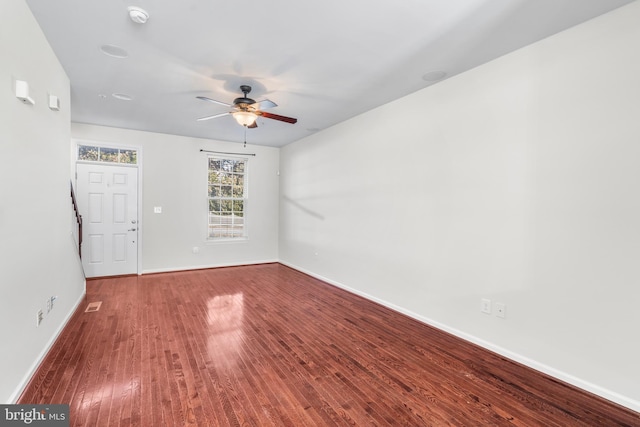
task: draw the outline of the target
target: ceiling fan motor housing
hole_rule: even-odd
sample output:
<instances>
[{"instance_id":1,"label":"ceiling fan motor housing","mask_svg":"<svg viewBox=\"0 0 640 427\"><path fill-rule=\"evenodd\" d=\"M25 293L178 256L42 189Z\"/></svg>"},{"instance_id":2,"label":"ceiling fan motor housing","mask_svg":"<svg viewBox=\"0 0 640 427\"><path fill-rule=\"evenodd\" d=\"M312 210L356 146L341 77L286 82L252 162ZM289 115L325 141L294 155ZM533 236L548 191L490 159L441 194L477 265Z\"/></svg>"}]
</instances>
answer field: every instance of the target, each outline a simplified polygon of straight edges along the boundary
<instances>
[{"instance_id":1,"label":"ceiling fan motor housing","mask_svg":"<svg viewBox=\"0 0 640 427\"><path fill-rule=\"evenodd\" d=\"M240 88L244 95L244 97L239 97L234 100L234 105L242 107L246 107L247 106L255 103L256 101L252 99L247 97L248 93L250 93L252 89L251 86L247 85L241 85ZM246 105L241 105L244 104Z\"/></svg>"},{"instance_id":2,"label":"ceiling fan motor housing","mask_svg":"<svg viewBox=\"0 0 640 427\"><path fill-rule=\"evenodd\" d=\"M250 105L255 103L256 101L250 98L244 97L241 97L237 98L233 101L234 105L238 106L242 106L242 104Z\"/></svg>"}]
</instances>

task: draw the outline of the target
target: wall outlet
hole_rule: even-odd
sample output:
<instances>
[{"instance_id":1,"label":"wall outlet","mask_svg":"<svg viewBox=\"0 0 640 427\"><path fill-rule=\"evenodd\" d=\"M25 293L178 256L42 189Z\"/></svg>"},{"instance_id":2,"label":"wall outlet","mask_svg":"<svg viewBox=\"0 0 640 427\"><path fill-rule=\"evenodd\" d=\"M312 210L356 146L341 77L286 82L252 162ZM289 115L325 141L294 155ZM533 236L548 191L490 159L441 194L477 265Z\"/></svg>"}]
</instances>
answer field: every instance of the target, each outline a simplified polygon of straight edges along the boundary
<instances>
[{"instance_id":1,"label":"wall outlet","mask_svg":"<svg viewBox=\"0 0 640 427\"><path fill-rule=\"evenodd\" d=\"M496 316L500 318L505 318L506 316L506 305L502 303L496 303L495 306L496 312Z\"/></svg>"},{"instance_id":2,"label":"wall outlet","mask_svg":"<svg viewBox=\"0 0 640 427\"><path fill-rule=\"evenodd\" d=\"M42 322L44 318L44 314L42 310L38 310L37 313L37 322L36 326L39 327Z\"/></svg>"},{"instance_id":3,"label":"wall outlet","mask_svg":"<svg viewBox=\"0 0 640 427\"><path fill-rule=\"evenodd\" d=\"M487 314L491 314L491 300L484 298L482 299L481 300L481 312Z\"/></svg>"}]
</instances>

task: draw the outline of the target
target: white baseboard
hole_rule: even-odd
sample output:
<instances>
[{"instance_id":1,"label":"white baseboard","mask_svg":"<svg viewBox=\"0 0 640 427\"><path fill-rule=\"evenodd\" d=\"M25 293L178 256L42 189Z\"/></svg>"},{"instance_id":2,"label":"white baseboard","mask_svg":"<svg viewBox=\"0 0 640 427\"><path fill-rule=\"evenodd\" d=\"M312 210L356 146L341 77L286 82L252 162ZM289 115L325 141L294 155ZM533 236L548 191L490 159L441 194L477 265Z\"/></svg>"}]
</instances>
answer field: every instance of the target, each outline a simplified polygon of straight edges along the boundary
<instances>
[{"instance_id":1,"label":"white baseboard","mask_svg":"<svg viewBox=\"0 0 640 427\"><path fill-rule=\"evenodd\" d=\"M229 267L243 266L276 263L280 262L276 259L271 260L263 260L247 262L234 263L212 264L192 266L185 266L165 268L155 269L147 269L142 271L141 275L147 274L151 274L173 272L186 271L207 269Z\"/></svg>"},{"instance_id":2,"label":"white baseboard","mask_svg":"<svg viewBox=\"0 0 640 427\"><path fill-rule=\"evenodd\" d=\"M417 320L484 348L533 369L565 382L569 384L640 413L640 402L615 392L579 378L499 346L444 324L363 292L357 290L287 262L281 260L279 263L318 279L322 281L372 301Z\"/></svg>"},{"instance_id":3,"label":"white baseboard","mask_svg":"<svg viewBox=\"0 0 640 427\"><path fill-rule=\"evenodd\" d=\"M32 364L16 389L10 397L9 402L16 403L18 399L26 387L38 368L65 327L84 299L86 294L86 286L85 289L80 296L56 331L51 337L47 344L36 359Z\"/></svg>"}]
</instances>

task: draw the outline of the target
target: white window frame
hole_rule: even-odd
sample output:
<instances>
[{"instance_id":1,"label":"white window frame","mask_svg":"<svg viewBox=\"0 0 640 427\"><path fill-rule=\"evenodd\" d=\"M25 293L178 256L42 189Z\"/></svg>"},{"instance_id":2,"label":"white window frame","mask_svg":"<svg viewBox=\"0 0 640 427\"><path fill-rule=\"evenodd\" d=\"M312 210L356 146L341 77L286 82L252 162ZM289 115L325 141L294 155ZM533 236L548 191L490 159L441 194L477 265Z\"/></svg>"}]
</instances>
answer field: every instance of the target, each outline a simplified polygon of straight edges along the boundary
<instances>
[{"instance_id":1,"label":"white window frame","mask_svg":"<svg viewBox=\"0 0 640 427\"><path fill-rule=\"evenodd\" d=\"M207 227L206 238L207 242L232 242L248 240L247 212L248 202L248 179L249 159L245 157L236 156L224 154L209 154L206 159L207 181L207 204L206 202L207 210ZM233 197L233 192L232 197L216 196L212 197L210 191L211 184L209 178L210 164L211 160L227 160L240 161L244 162L244 171L242 172L243 180L243 191L242 198ZM210 204L212 200L237 202L242 200L242 234L235 236L211 236L211 217ZM233 209L231 217L235 217ZM230 173L237 174L235 171Z\"/></svg>"}]
</instances>

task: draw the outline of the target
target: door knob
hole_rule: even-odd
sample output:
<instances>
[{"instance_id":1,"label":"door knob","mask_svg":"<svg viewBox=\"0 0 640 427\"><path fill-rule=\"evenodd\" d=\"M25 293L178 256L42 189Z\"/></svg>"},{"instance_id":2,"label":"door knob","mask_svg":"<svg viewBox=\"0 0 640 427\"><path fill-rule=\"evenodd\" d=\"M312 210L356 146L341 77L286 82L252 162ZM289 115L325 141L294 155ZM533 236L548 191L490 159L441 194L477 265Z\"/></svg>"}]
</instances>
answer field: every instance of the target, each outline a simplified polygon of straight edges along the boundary
<instances>
[{"instance_id":1,"label":"door knob","mask_svg":"<svg viewBox=\"0 0 640 427\"><path fill-rule=\"evenodd\" d=\"M128 231L134 231L138 230L135 228L131 228L133 229L129 229Z\"/></svg>"}]
</instances>

